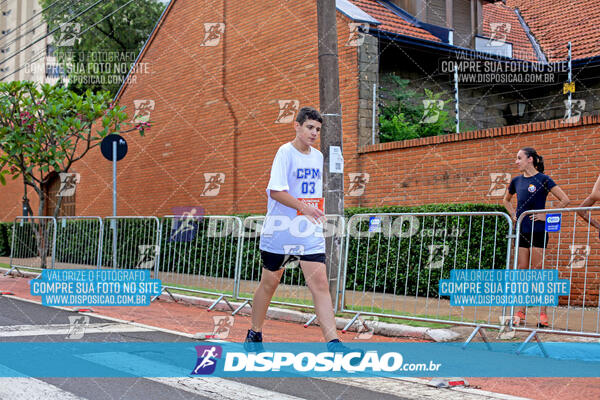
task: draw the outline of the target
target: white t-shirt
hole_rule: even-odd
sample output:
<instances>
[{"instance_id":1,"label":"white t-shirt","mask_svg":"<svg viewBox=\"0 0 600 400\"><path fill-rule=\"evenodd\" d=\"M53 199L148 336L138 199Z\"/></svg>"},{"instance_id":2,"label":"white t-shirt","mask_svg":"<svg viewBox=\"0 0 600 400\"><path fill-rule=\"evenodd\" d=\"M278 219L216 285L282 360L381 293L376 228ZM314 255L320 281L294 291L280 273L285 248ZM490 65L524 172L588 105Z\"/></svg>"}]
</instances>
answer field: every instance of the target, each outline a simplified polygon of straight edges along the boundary
<instances>
[{"instance_id":1,"label":"white t-shirt","mask_svg":"<svg viewBox=\"0 0 600 400\"><path fill-rule=\"evenodd\" d=\"M322 224L315 224L303 215L298 215L297 210L286 206L271 198L270 190L286 191L292 196L299 199L321 199L321 207L323 206L322 195L323 154L312 146L310 154L303 154L289 142L280 147L273 162L270 178L267 189L268 201L268 208L260 239L260 249L268 252L280 254L316 254L325 253L325 243Z\"/></svg>"}]
</instances>

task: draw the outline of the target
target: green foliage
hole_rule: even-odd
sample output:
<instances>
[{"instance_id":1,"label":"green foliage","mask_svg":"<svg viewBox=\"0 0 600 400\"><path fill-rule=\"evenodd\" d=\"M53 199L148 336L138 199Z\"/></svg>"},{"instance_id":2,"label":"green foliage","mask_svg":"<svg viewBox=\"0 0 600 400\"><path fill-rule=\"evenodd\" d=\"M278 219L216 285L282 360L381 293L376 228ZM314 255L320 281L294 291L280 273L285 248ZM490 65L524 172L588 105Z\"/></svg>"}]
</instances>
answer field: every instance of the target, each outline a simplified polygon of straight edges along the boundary
<instances>
[{"instance_id":1,"label":"green foliage","mask_svg":"<svg viewBox=\"0 0 600 400\"><path fill-rule=\"evenodd\" d=\"M161 245L161 255L160 271L215 277L222 277L234 280L235 274L238 239L236 233L240 227L232 219L222 220L201 218L191 223L195 226L195 233L183 237L175 235L179 225L178 220L173 220L173 225L164 222L163 227Z\"/></svg>"},{"instance_id":2,"label":"green foliage","mask_svg":"<svg viewBox=\"0 0 600 400\"><path fill-rule=\"evenodd\" d=\"M16 225L12 222L5 223L0 223L0 256L9 257L11 252L13 229L15 232L15 239L17 243L15 247L16 254L13 255L18 258L27 258L39 256L38 243L36 239L42 236L40 233L47 229L47 225L42 226L38 223L25 223Z\"/></svg>"},{"instance_id":3,"label":"green foliage","mask_svg":"<svg viewBox=\"0 0 600 400\"><path fill-rule=\"evenodd\" d=\"M69 88L78 93L83 93L88 89L95 91L108 91L112 97L116 94L139 52L155 26L166 4L156 0L115 0L102 3L71 22L75 15L93 4L96 0L86 0L75 2L69 5L62 4L54 5L55 0L40 0L40 6L45 9L44 18L50 31L59 28L54 35L55 55L64 68L69 80Z\"/></svg>"},{"instance_id":4,"label":"green foliage","mask_svg":"<svg viewBox=\"0 0 600 400\"><path fill-rule=\"evenodd\" d=\"M12 233L12 227L13 223L6 223L0 222L0 256L5 257L9 257L10 253Z\"/></svg>"},{"instance_id":5,"label":"green foliage","mask_svg":"<svg viewBox=\"0 0 600 400\"><path fill-rule=\"evenodd\" d=\"M75 220L61 219L57 221L57 225L55 258L56 262L83 265L97 265L98 243L100 232L100 223L96 220Z\"/></svg>"},{"instance_id":6,"label":"green foliage","mask_svg":"<svg viewBox=\"0 0 600 400\"><path fill-rule=\"evenodd\" d=\"M59 85L38 85L34 82L22 81L0 82L0 178L0 183L6 184L5 175L16 179L22 175L25 183L33 188L40 198L40 214L43 209L43 187L53 173L68 172L73 163L84 157L89 150L99 145L101 140L109 134L126 132L137 130L143 135L150 123L145 123L129 126L125 107L116 106L111 103L111 95L107 92L93 93L89 90L80 95Z\"/></svg>"},{"instance_id":7,"label":"green foliage","mask_svg":"<svg viewBox=\"0 0 600 400\"><path fill-rule=\"evenodd\" d=\"M351 235L348 251L348 269L346 283L346 289L358 291L429 297L437 297L439 280L449 278L451 269L502 269L506 267L508 223L505 218L493 216L420 216L415 220L405 217L382 218L382 226L381 233L369 232L369 218L360 219L358 223L349 227L360 234ZM346 217L358 214L395 213L435 213L493 211L505 211L501 206L480 204L442 204L416 207L388 206L375 208L354 208L346 209ZM435 255L430 255L433 247L440 251ZM440 264L434 268L428 267L435 264Z\"/></svg>"},{"instance_id":8,"label":"green foliage","mask_svg":"<svg viewBox=\"0 0 600 400\"><path fill-rule=\"evenodd\" d=\"M117 268L139 268L138 264L140 260L140 245L156 245L156 221L149 219L124 219L118 218L114 220L104 219L104 226L102 255L102 266L113 267L113 240L116 239L117 258L116 262ZM116 227L116 236L114 236L113 226Z\"/></svg>"},{"instance_id":9,"label":"green foliage","mask_svg":"<svg viewBox=\"0 0 600 400\"><path fill-rule=\"evenodd\" d=\"M424 95L419 94L415 91L408 89L409 80L402 79L394 75L387 76L393 89L384 89L385 103L379 110L380 134L380 142L387 142L411 139L422 137L441 135L452 131L454 126L447 111L447 104L452 100L442 100L442 93L435 93L428 89L424 89ZM429 101L431 105L426 111L422 100ZM438 107L441 100L442 107Z\"/></svg>"}]
</instances>

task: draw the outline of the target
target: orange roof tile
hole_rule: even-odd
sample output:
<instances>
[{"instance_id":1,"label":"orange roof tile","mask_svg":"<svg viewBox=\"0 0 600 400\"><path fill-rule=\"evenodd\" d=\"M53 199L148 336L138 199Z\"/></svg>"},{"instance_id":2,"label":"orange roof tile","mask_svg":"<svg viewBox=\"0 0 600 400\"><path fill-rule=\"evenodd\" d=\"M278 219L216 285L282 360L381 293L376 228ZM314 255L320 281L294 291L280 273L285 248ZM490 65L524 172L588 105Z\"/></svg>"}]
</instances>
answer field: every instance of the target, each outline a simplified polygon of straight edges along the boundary
<instances>
[{"instance_id":1,"label":"orange roof tile","mask_svg":"<svg viewBox=\"0 0 600 400\"><path fill-rule=\"evenodd\" d=\"M382 23L377 28L381 30L402 35L438 42L441 42L441 40L427 31L408 22L380 3L374 0L349 0L354 4L370 15Z\"/></svg>"},{"instance_id":2,"label":"orange roof tile","mask_svg":"<svg viewBox=\"0 0 600 400\"><path fill-rule=\"evenodd\" d=\"M527 34L523 28L515 10L501 3L486 3L483 9L483 34L487 37L493 37L492 24L510 24L508 28L502 30L496 33L496 38L503 38L506 34L506 42L512 43L513 49L513 58L530 61L539 61L535 51Z\"/></svg>"},{"instance_id":3,"label":"orange roof tile","mask_svg":"<svg viewBox=\"0 0 600 400\"><path fill-rule=\"evenodd\" d=\"M506 4L484 2L483 30L485 36L491 36L490 23L510 23L511 27L507 34L507 41L513 44L513 57L530 61L539 61L535 51L515 11L518 10L549 62L565 60L567 56L567 42L572 41L573 59L579 59L600 55L600 29L596 28L600 20L600 2L585 0L506 0ZM376 0L348 0L382 23L377 28L389 32L431 41L440 42L442 41L425 30L410 23Z\"/></svg>"},{"instance_id":4,"label":"orange roof tile","mask_svg":"<svg viewBox=\"0 0 600 400\"><path fill-rule=\"evenodd\" d=\"M580 59L600 55L600 30L598 26L600 19L600 5L599 1L581 0L507 0L508 7L518 8L549 61L556 61L565 60L568 54L567 43L572 41L572 49L573 59Z\"/></svg>"}]
</instances>

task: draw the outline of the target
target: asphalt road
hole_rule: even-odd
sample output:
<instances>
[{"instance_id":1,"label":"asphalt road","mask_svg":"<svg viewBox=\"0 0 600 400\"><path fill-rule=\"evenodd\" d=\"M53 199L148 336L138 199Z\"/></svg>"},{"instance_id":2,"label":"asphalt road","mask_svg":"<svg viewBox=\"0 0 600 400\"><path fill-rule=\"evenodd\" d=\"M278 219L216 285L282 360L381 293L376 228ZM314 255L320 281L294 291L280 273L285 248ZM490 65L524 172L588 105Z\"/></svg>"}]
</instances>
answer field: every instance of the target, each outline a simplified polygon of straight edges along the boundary
<instances>
[{"instance_id":1,"label":"asphalt road","mask_svg":"<svg viewBox=\"0 0 600 400\"><path fill-rule=\"evenodd\" d=\"M350 400L369 399L480 399L489 397L479 394L463 393L432 388L421 384L404 380L377 378L362 379L258 378L225 379L213 377L188 377L184 378L0 378L0 399L13 400L28 399L78 399L101 400L125 399L138 400L169 399L281 399L285 400L302 399L345 399ZM165 332L148 327L125 323L87 314L84 328L74 322L82 321L82 314L41 305L7 296L0 296L0 342L72 342L76 341L93 342L172 342L190 341L189 337ZM119 365L103 365L118 370Z\"/></svg>"}]
</instances>

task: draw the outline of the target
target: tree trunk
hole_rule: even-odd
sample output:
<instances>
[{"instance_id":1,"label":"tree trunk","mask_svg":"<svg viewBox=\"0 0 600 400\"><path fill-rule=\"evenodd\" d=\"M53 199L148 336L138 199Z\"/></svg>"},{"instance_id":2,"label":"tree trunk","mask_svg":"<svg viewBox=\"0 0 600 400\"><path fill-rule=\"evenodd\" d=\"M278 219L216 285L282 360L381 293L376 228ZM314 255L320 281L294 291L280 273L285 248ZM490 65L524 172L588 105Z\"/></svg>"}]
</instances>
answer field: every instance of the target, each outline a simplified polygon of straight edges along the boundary
<instances>
[{"instance_id":1,"label":"tree trunk","mask_svg":"<svg viewBox=\"0 0 600 400\"><path fill-rule=\"evenodd\" d=\"M41 264L40 268L45 269L47 265L46 259L47 251L47 246L46 233L48 222L44 219L39 217L39 224L34 231L36 234L36 241ZM40 202L38 212L38 216L42 217L44 213L44 208L46 200L46 196L43 189L39 192Z\"/></svg>"},{"instance_id":2,"label":"tree trunk","mask_svg":"<svg viewBox=\"0 0 600 400\"><path fill-rule=\"evenodd\" d=\"M58 218L58 214L60 213L60 209L62 202L62 196L59 196L57 202L56 200L56 205L54 210L53 215L54 218Z\"/></svg>"}]
</instances>

